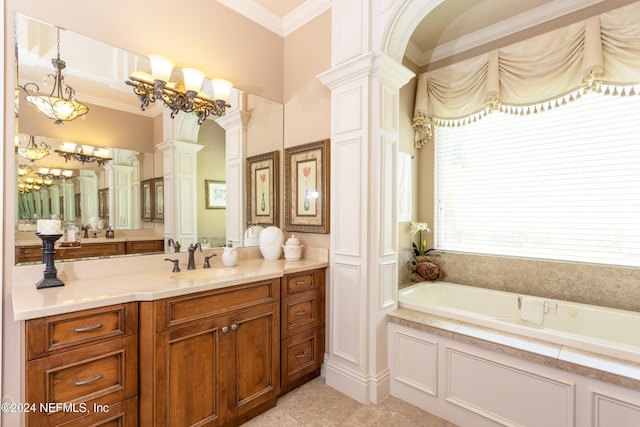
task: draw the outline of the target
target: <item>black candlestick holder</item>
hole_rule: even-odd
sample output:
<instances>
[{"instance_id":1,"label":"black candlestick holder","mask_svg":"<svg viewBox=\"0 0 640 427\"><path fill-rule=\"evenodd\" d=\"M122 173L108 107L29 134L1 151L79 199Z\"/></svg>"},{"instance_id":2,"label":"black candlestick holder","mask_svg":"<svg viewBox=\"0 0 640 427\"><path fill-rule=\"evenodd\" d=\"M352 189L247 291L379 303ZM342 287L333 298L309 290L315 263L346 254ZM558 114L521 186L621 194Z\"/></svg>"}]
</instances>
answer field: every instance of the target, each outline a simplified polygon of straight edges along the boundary
<instances>
[{"instance_id":1,"label":"black candlestick holder","mask_svg":"<svg viewBox=\"0 0 640 427\"><path fill-rule=\"evenodd\" d=\"M57 270L54 263L54 256L55 252L54 245L56 241L62 237L62 234L50 234L45 235L38 233L35 234L41 239L43 244L42 251L42 257L45 264L44 277L36 285L37 289L41 289L55 287L64 286L64 284L61 280L57 278Z\"/></svg>"}]
</instances>

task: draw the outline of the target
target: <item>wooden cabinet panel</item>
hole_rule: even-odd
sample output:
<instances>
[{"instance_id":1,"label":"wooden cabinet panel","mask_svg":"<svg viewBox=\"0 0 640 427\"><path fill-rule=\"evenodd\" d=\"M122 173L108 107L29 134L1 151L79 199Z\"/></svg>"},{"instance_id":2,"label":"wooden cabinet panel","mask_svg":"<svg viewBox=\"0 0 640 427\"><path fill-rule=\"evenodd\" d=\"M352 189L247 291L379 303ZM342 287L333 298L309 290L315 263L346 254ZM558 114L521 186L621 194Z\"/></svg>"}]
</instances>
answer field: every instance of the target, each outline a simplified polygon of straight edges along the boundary
<instances>
[{"instance_id":1,"label":"wooden cabinet panel","mask_svg":"<svg viewBox=\"0 0 640 427\"><path fill-rule=\"evenodd\" d=\"M316 292L306 292L299 295L295 295L294 297L284 298L281 303L283 316L282 320L281 333L283 339L301 331L320 326L322 316L323 306L322 302L318 297Z\"/></svg>"},{"instance_id":2,"label":"wooden cabinet panel","mask_svg":"<svg viewBox=\"0 0 640 427\"><path fill-rule=\"evenodd\" d=\"M301 292L309 291L315 289L319 287L318 281L315 277L317 273L313 272L304 272L286 276L285 280L286 286L285 288L286 292L286 296Z\"/></svg>"},{"instance_id":3,"label":"wooden cabinet panel","mask_svg":"<svg viewBox=\"0 0 640 427\"><path fill-rule=\"evenodd\" d=\"M155 397L153 419L150 423L144 422L143 425L168 426L189 426L193 425L212 426L219 425L221 419L226 416L226 409L221 394L225 388L227 368L224 355L229 351L221 337L221 324L230 324L227 319L222 318L204 322L194 326L174 329L157 334L154 345L155 365L154 373Z\"/></svg>"},{"instance_id":4,"label":"wooden cabinet panel","mask_svg":"<svg viewBox=\"0 0 640 427\"><path fill-rule=\"evenodd\" d=\"M138 361L137 354L137 336L131 336L125 338L92 345L82 348L32 360L27 362L26 395L29 402L38 405L48 405L52 403L73 404L72 409L53 407L51 412L41 411L29 413L27 418L29 425L41 427L57 425L82 415L95 405L109 405L136 396L138 387L137 374Z\"/></svg>"},{"instance_id":5,"label":"wooden cabinet panel","mask_svg":"<svg viewBox=\"0 0 640 427\"><path fill-rule=\"evenodd\" d=\"M130 303L104 307L100 308L30 320L26 322L26 330L27 356L28 360L102 341L127 336L136 335L138 330L138 303Z\"/></svg>"},{"instance_id":6,"label":"wooden cabinet panel","mask_svg":"<svg viewBox=\"0 0 640 427\"><path fill-rule=\"evenodd\" d=\"M158 240L132 241L127 241L125 247L125 253L128 254L151 253L158 252L164 252L164 239Z\"/></svg>"},{"instance_id":7,"label":"wooden cabinet panel","mask_svg":"<svg viewBox=\"0 0 640 427\"><path fill-rule=\"evenodd\" d=\"M322 335L321 330L317 329L312 329L307 331L286 339L282 340L281 353L282 362L286 370L282 372L282 379L284 383L292 382L312 372L321 365L323 356L323 346L320 342Z\"/></svg>"},{"instance_id":8,"label":"wooden cabinet panel","mask_svg":"<svg viewBox=\"0 0 640 427\"><path fill-rule=\"evenodd\" d=\"M273 400L274 406L279 388L279 319L278 304L266 304L257 308L239 313L233 316L229 336L233 341L234 352L236 357L232 359L233 365L229 371L233 376L231 384L235 384L236 394L233 401L234 417L241 417L249 411L267 401Z\"/></svg>"},{"instance_id":9,"label":"wooden cabinet panel","mask_svg":"<svg viewBox=\"0 0 640 427\"><path fill-rule=\"evenodd\" d=\"M98 406L94 408L90 408L94 411L87 415L60 425L59 427L78 427L82 426L101 427L133 427L138 425L138 399L135 397L115 404L102 407Z\"/></svg>"},{"instance_id":10,"label":"wooden cabinet panel","mask_svg":"<svg viewBox=\"0 0 640 427\"><path fill-rule=\"evenodd\" d=\"M292 274L285 276L281 302L281 393L285 393L291 390L318 375L324 358L325 288L325 269L318 269L311 271Z\"/></svg>"},{"instance_id":11,"label":"wooden cabinet panel","mask_svg":"<svg viewBox=\"0 0 640 427\"><path fill-rule=\"evenodd\" d=\"M235 425L275 405L279 389L280 349L280 312L279 308L280 278L254 283L140 304L140 343L141 353L140 390L140 424L146 426L189 425L208 426Z\"/></svg>"}]
</instances>

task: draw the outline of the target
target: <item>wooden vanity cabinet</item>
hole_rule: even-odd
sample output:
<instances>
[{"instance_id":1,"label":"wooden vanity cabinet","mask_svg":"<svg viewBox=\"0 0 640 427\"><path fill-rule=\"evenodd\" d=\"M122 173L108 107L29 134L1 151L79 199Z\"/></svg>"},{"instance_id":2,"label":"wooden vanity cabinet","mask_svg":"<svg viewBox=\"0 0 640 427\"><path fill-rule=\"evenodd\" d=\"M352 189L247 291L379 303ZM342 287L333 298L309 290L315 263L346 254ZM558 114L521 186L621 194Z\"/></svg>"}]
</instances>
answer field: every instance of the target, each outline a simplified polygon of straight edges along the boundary
<instances>
[{"instance_id":1,"label":"wooden vanity cabinet","mask_svg":"<svg viewBox=\"0 0 640 427\"><path fill-rule=\"evenodd\" d=\"M279 389L279 320L280 278L155 301L140 303L140 426L208 426L237 425L275 405Z\"/></svg>"},{"instance_id":2,"label":"wooden vanity cabinet","mask_svg":"<svg viewBox=\"0 0 640 427\"><path fill-rule=\"evenodd\" d=\"M33 405L25 417L27 426L41 427L81 425L122 425L115 422L125 422L129 425L136 425L138 416L138 303L128 303L29 320L25 323L26 355L26 384L25 401Z\"/></svg>"},{"instance_id":3,"label":"wooden vanity cabinet","mask_svg":"<svg viewBox=\"0 0 640 427\"><path fill-rule=\"evenodd\" d=\"M90 258L96 258L108 256L116 256L128 254L159 253L164 252L164 239L131 241L118 241L93 243L90 238L82 241L82 245L75 247L57 247L54 256L55 260L64 260ZM15 263L18 264L26 262L38 262L42 260L42 245L15 246Z\"/></svg>"},{"instance_id":4,"label":"wooden vanity cabinet","mask_svg":"<svg viewBox=\"0 0 640 427\"><path fill-rule=\"evenodd\" d=\"M325 332L325 269L318 269L283 276L281 295L281 395L319 375L324 356Z\"/></svg>"}]
</instances>

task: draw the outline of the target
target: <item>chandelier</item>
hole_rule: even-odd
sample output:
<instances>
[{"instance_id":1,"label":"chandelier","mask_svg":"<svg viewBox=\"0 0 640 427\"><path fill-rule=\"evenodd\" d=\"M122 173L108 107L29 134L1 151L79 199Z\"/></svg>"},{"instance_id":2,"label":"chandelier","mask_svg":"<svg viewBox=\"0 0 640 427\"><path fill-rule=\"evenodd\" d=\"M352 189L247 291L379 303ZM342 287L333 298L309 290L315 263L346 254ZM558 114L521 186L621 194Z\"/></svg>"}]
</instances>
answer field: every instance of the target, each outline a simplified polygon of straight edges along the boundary
<instances>
[{"instance_id":1,"label":"chandelier","mask_svg":"<svg viewBox=\"0 0 640 427\"><path fill-rule=\"evenodd\" d=\"M198 125L202 124L209 115L222 116L230 105L227 103L232 84L226 80L218 79L211 79L215 99L211 99L200 91L204 78L204 74L198 70L191 68L182 68L183 79L176 84L169 82L174 66L172 62L159 56L150 55L152 75L142 72L134 72L125 83L131 86L141 102L141 110L145 110L149 104L160 100L165 106L171 110L171 118L175 117L179 112L194 113L198 119Z\"/></svg>"},{"instance_id":2,"label":"chandelier","mask_svg":"<svg viewBox=\"0 0 640 427\"><path fill-rule=\"evenodd\" d=\"M43 141L38 144L35 140L35 138L32 134L29 138L29 142L26 147L21 147L17 144L17 152L25 158L33 162L41 159L49 155L51 147Z\"/></svg>"},{"instance_id":3,"label":"chandelier","mask_svg":"<svg viewBox=\"0 0 640 427\"><path fill-rule=\"evenodd\" d=\"M98 148L88 145L80 145L70 142L64 142L59 149L53 150L60 156L64 158L66 163L70 160L75 160L83 164L96 162L100 166L101 166L113 159L108 157L109 153L109 150L105 148Z\"/></svg>"},{"instance_id":4,"label":"chandelier","mask_svg":"<svg viewBox=\"0 0 640 427\"><path fill-rule=\"evenodd\" d=\"M87 113L89 110L87 106L77 101L74 89L65 83L62 71L66 66L66 62L60 59L60 30L58 27L57 32L57 58L53 58L51 61L56 73L45 75L45 83L49 80L53 79L53 87L49 95L35 95L40 89L36 83L30 82L20 87L27 93L26 101L37 109L43 114L54 121L57 125L61 125L66 121L70 121ZM66 99L63 95L63 89L67 96ZM33 91L28 90L33 86Z\"/></svg>"}]
</instances>

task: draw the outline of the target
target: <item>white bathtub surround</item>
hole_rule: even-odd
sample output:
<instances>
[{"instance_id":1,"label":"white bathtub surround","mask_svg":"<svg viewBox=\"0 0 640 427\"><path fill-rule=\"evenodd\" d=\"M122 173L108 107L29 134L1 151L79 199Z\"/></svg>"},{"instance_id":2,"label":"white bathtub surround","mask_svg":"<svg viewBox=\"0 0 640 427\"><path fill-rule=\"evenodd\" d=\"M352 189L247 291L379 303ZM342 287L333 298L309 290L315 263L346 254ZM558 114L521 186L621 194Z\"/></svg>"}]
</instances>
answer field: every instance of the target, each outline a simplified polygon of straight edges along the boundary
<instances>
[{"instance_id":1,"label":"white bathtub surround","mask_svg":"<svg viewBox=\"0 0 640 427\"><path fill-rule=\"evenodd\" d=\"M400 308L388 316L389 350L392 395L461 425L486 426L506 425L545 426L640 426L640 340L633 331L637 331L640 314L556 301L545 301L550 308L544 315L542 326L519 320L516 296L484 290L437 283L422 288L433 299L425 302L417 302L427 296L415 287L400 295L400 304L413 308ZM607 314L614 317L603 327Z\"/></svg>"}]
</instances>

